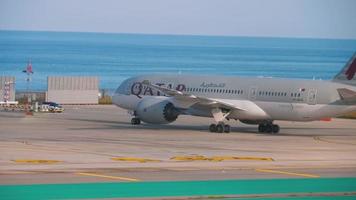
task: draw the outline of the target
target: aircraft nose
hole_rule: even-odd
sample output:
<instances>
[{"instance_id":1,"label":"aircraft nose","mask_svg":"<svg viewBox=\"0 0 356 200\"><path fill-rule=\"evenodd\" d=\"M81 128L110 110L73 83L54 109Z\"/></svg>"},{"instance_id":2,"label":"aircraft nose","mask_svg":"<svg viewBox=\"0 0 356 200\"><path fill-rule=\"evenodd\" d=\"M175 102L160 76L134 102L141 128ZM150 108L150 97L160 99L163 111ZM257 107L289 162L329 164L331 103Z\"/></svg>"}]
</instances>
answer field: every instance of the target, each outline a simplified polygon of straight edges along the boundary
<instances>
[{"instance_id":1,"label":"aircraft nose","mask_svg":"<svg viewBox=\"0 0 356 200\"><path fill-rule=\"evenodd\" d=\"M122 103L120 101L120 97L119 96L121 95L117 94L114 94L112 97L112 102L113 104L121 107L122 105Z\"/></svg>"},{"instance_id":2,"label":"aircraft nose","mask_svg":"<svg viewBox=\"0 0 356 200\"><path fill-rule=\"evenodd\" d=\"M140 100L135 96L131 95L119 94L115 94L112 98L112 103L122 108L124 108L130 110L135 110L137 105L138 104Z\"/></svg>"}]
</instances>

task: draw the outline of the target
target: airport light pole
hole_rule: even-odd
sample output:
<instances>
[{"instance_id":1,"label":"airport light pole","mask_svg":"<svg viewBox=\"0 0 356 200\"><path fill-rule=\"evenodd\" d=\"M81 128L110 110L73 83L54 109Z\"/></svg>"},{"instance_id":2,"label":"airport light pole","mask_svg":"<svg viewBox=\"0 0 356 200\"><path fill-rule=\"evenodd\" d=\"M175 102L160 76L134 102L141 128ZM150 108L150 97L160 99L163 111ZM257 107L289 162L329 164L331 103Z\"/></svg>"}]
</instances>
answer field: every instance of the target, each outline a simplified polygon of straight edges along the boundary
<instances>
[{"instance_id":1,"label":"airport light pole","mask_svg":"<svg viewBox=\"0 0 356 200\"><path fill-rule=\"evenodd\" d=\"M34 73L32 67L32 63L30 59L25 70L22 71L27 74L27 76L26 83L27 81L26 88L26 92L27 94L25 100L25 111L26 115L32 115L34 114L30 111L31 99L30 90L30 86L32 78L32 74Z\"/></svg>"}]
</instances>

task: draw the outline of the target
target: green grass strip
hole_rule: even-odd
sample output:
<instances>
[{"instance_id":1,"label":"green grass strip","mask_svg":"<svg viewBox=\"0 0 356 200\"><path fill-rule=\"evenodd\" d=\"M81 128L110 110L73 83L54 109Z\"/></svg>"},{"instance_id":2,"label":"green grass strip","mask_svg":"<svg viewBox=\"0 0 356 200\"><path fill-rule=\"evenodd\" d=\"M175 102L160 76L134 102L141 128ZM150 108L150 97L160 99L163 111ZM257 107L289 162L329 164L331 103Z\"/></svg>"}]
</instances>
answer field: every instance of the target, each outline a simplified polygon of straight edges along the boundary
<instances>
[{"instance_id":1,"label":"green grass strip","mask_svg":"<svg viewBox=\"0 0 356 200\"><path fill-rule=\"evenodd\" d=\"M250 180L222 180L200 181L171 181L149 182L133 182L99 183L59 184L43 184L21 185L0 185L0 199L4 200L31 199L39 200L44 199L68 199L113 198L129 198L152 197L194 196L229 195L275 194L302 193L321 193L344 192L356 192L356 178L312 178L308 179L266 179Z\"/></svg>"}]
</instances>

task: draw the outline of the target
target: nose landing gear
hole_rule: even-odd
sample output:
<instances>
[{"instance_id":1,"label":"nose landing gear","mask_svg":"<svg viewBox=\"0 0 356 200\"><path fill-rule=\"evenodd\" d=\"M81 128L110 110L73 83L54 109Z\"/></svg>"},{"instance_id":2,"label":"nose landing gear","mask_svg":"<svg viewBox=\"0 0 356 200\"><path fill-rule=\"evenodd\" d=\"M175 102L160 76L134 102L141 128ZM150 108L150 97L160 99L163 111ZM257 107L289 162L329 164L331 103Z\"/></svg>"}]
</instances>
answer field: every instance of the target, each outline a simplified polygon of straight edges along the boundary
<instances>
[{"instance_id":1,"label":"nose landing gear","mask_svg":"<svg viewBox=\"0 0 356 200\"><path fill-rule=\"evenodd\" d=\"M141 124L141 121L139 117L137 117L137 115L136 111L128 111L128 112L133 118L131 120L131 124L133 125L137 125Z\"/></svg>"},{"instance_id":2,"label":"nose landing gear","mask_svg":"<svg viewBox=\"0 0 356 200\"><path fill-rule=\"evenodd\" d=\"M131 124L133 125L137 125L141 124L141 120L139 118L135 117L131 119Z\"/></svg>"}]
</instances>

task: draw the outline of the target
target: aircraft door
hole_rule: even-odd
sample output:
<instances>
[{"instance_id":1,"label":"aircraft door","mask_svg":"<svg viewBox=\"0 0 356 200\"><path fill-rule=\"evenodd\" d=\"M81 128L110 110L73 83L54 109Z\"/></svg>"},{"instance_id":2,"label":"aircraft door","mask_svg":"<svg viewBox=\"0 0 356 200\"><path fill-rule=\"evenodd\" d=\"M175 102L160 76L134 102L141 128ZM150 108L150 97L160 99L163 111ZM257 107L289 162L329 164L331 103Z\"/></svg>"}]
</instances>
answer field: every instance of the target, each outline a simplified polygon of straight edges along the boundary
<instances>
[{"instance_id":1,"label":"aircraft door","mask_svg":"<svg viewBox=\"0 0 356 200\"><path fill-rule=\"evenodd\" d=\"M316 104L316 100L317 90L315 89L310 89L308 93L307 103L311 105L315 105Z\"/></svg>"},{"instance_id":2,"label":"aircraft door","mask_svg":"<svg viewBox=\"0 0 356 200\"><path fill-rule=\"evenodd\" d=\"M250 87L249 94L249 100L256 100L257 94L257 87Z\"/></svg>"}]
</instances>

